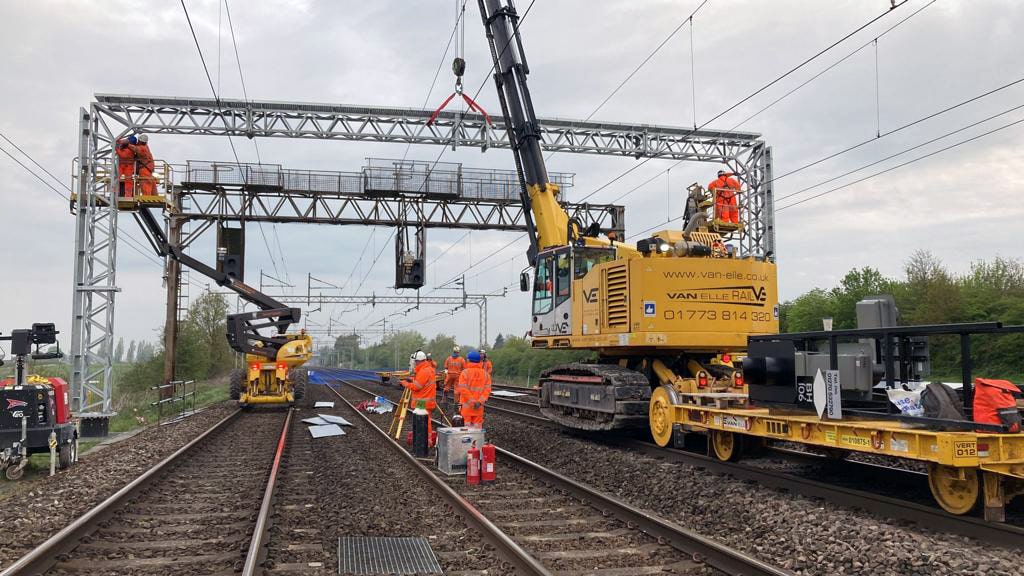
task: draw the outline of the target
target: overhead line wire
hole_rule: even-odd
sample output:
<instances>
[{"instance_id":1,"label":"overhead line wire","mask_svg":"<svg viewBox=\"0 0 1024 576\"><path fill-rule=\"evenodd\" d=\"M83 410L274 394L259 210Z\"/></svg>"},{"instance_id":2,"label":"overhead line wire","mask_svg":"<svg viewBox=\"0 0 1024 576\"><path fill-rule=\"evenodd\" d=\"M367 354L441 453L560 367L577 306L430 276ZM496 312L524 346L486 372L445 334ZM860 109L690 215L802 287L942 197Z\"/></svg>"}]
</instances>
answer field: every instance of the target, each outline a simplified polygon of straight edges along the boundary
<instances>
[{"instance_id":1,"label":"overhead line wire","mask_svg":"<svg viewBox=\"0 0 1024 576\"><path fill-rule=\"evenodd\" d=\"M203 69L214 97L218 110L223 114L223 108L219 94L214 85L192 22L184 0L180 0L189 28L202 63ZM270 257L276 275L280 275L277 265L275 257L268 241L261 221L257 220L257 224L267 252ZM228 140L231 150L236 162L236 167L241 168L241 163L230 132L226 132L226 136Z\"/></svg>"},{"instance_id":2,"label":"overhead line wire","mask_svg":"<svg viewBox=\"0 0 1024 576\"><path fill-rule=\"evenodd\" d=\"M71 198L63 192L44 180L39 174L26 165L4 148L0 146L0 151L3 152L22 168L63 199L70 202ZM128 242L128 246L153 263L163 268L164 264L149 253L144 245L127 231L121 231L120 234L123 235ZM23 155L71 193L74 193L69 186L58 179L48 170L40 164L30 155L0 132L0 136ZM206 286L190 280L190 283L202 289L208 288Z\"/></svg>"},{"instance_id":3,"label":"overhead line wire","mask_svg":"<svg viewBox=\"0 0 1024 576\"><path fill-rule=\"evenodd\" d=\"M903 0L896 3L889 9L861 25L838 40L827 46L781 75L746 96L687 133L684 137L691 135L748 101L834 48L846 40L873 24L910 0ZM649 156L642 161L628 169L600 187L591 192L579 201L584 201L655 158L654 156Z\"/></svg>"}]
</instances>

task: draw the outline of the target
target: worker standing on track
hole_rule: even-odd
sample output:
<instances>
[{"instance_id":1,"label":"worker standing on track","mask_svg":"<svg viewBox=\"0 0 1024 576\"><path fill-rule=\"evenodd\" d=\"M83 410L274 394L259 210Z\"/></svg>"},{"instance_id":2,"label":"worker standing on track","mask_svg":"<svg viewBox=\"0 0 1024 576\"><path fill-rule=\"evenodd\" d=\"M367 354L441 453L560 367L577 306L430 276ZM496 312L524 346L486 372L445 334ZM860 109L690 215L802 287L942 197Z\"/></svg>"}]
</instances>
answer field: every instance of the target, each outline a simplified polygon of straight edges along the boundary
<instances>
[{"instance_id":1,"label":"worker standing on track","mask_svg":"<svg viewBox=\"0 0 1024 576\"><path fill-rule=\"evenodd\" d=\"M447 401L448 395L453 392L459 381L459 378L465 366L465 361L460 355L460 350L459 346L454 346L451 355L445 360L444 367L446 376L443 387L442 397L443 401Z\"/></svg>"},{"instance_id":2,"label":"worker standing on track","mask_svg":"<svg viewBox=\"0 0 1024 576\"><path fill-rule=\"evenodd\" d=\"M424 408L431 414L436 407L436 393L435 370L424 352L418 350L413 357L415 363L414 374L410 379L402 382L403 387L409 388L411 392L409 411L414 410L420 401L424 401ZM428 417L428 435L432 430L432 425Z\"/></svg>"},{"instance_id":3,"label":"worker standing on track","mask_svg":"<svg viewBox=\"0 0 1024 576\"><path fill-rule=\"evenodd\" d=\"M718 178L708 185L708 190L715 195L715 219L730 223L739 223L738 200L740 189L740 184L733 174L721 170L717 172Z\"/></svg>"},{"instance_id":4,"label":"worker standing on track","mask_svg":"<svg viewBox=\"0 0 1024 576\"><path fill-rule=\"evenodd\" d=\"M148 145L148 135L144 134L140 134L137 138L137 143L134 147L135 151L137 170L139 177L139 186L141 195L146 196L152 196L156 195L156 183L153 175L155 170L155 164L153 156Z\"/></svg>"},{"instance_id":5,"label":"worker standing on track","mask_svg":"<svg viewBox=\"0 0 1024 576\"><path fill-rule=\"evenodd\" d=\"M135 145L137 142L137 138L134 134L127 137L118 139L115 144L115 152L118 158L118 177L119 185L118 196L124 198L132 198L134 195L134 178L136 171L136 154Z\"/></svg>"},{"instance_id":6,"label":"worker standing on track","mask_svg":"<svg viewBox=\"0 0 1024 576\"><path fill-rule=\"evenodd\" d=\"M456 398L460 405L460 412L466 426L483 428L484 405L491 393L491 377L480 364L481 356L478 351L471 351L467 356L468 361L460 375L459 382L456 388Z\"/></svg>"},{"instance_id":7,"label":"worker standing on track","mask_svg":"<svg viewBox=\"0 0 1024 576\"><path fill-rule=\"evenodd\" d=\"M480 351L481 362L481 366L485 371L490 379L493 375L493 365L491 361L487 355L486 350L482 349Z\"/></svg>"}]
</instances>

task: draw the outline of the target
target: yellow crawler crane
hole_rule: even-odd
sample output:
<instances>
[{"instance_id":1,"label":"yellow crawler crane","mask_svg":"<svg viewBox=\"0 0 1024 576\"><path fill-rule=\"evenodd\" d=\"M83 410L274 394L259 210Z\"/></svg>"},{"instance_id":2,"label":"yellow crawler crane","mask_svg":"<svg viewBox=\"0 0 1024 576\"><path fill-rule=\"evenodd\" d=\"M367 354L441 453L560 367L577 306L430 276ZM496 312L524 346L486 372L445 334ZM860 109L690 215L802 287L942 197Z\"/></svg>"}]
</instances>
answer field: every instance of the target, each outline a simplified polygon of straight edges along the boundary
<instances>
[{"instance_id":1,"label":"yellow crawler crane","mask_svg":"<svg viewBox=\"0 0 1024 576\"><path fill-rule=\"evenodd\" d=\"M597 352L597 363L575 363L549 369L540 375L540 410L551 419L573 429L598 430L647 425L652 388L668 383L690 394L739 394L744 383L735 363L751 336L778 332L776 268L770 247L771 212L766 206L763 187L741 193L739 212L746 222L725 222L714 218L710 197L698 186L691 186L684 229L658 231L632 245L602 235L600 230L584 229L562 209L558 186L549 182L541 145L540 132L527 85L527 69L514 6L501 0L478 0L496 71L495 79L518 170L524 185L522 200L531 241L530 258L535 270L532 286L525 271L521 278L521 289L532 290L532 347L542 349L587 349Z\"/></svg>"}]
</instances>

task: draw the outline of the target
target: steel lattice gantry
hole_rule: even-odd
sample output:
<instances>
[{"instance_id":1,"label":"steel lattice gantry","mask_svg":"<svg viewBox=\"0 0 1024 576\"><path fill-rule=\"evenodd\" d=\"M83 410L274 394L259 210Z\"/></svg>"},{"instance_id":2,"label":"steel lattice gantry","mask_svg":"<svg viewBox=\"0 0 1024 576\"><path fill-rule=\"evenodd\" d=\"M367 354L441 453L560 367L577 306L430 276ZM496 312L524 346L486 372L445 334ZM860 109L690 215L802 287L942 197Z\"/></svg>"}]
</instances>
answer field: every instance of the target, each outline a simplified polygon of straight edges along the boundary
<instances>
[{"instance_id":1,"label":"steel lattice gantry","mask_svg":"<svg viewBox=\"0 0 1024 576\"><path fill-rule=\"evenodd\" d=\"M154 134L298 138L330 140L428 144L486 148L510 148L506 131L493 129L481 116L448 111L441 112L436 121L428 125L431 110L345 105L229 100L121 95L98 95L88 110L81 109L77 168L76 235L71 361L72 408L79 414L111 415L110 392L112 369L117 217L114 190L105 174L116 174L112 149L116 139L132 130ZM747 215L747 240L740 248L740 254L771 259L775 253L770 149L757 134L634 124L541 119L539 129L544 150L641 158L645 157L727 164L747 187L751 203L740 207Z\"/></svg>"}]
</instances>

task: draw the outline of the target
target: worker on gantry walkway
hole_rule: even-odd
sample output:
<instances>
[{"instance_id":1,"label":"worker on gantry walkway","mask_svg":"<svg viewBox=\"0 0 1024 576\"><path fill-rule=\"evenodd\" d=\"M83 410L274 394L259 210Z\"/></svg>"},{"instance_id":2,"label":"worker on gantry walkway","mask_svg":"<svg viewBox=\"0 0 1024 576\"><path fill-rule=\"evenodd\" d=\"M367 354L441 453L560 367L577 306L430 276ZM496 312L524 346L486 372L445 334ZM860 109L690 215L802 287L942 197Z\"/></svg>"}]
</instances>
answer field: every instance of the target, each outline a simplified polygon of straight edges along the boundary
<instances>
[{"instance_id":1,"label":"worker on gantry walkway","mask_svg":"<svg viewBox=\"0 0 1024 576\"><path fill-rule=\"evenodd\" d=\"M415 363L414 372L411 378L402 382L403 387L410 389L411 393L409 407L410 411L415 409L420 401L424 401L424 408L431 414L436 407L436 392L435 371L432 364L423 351L417 351L414 355L413 359ZM428 434L432 432L432 423L428 417Z\"/></svg>"},{"instance_id":2,"label":"worker on gantry walkway","mask_svg":"<svg viewBox=\"0 0 1024 576\"><path fill-rule=\"evenodd\" d=\"M460 355L460 346L454 346L451 355L444 361L445 377L443 388L442 398L446 403L448 395L452 393L459 381L460 376L465 366L465 361Z\"/></svg>"},{"instance_id":3,"label":"worker on gantry walkway","mask_svg":"<svg viewBox=\"0 0 1024 576\"><path fill-rule=\"evenodd\" d=\"M714 219L729 223L739 224L738 197L740 190L740 185L734 174L720 169L717 174L718 178L708 185L708 190L714 195L715 211Z\"/></svg>"},{"instance_id":4,"label":"worker on gantry walkway","mask_svg":"<svg viewBox=\"0 0 1024 576\"><path fill-rule=\"evenodd\" d=\"M474 350L467 355L468 362L462 372L456 390L456 398L460 405L460 413L466 426L482 428L484 415L484 405L491 393L491 377L480 364L481 358L480 353Z\"/></svg>"}]
</instances>

